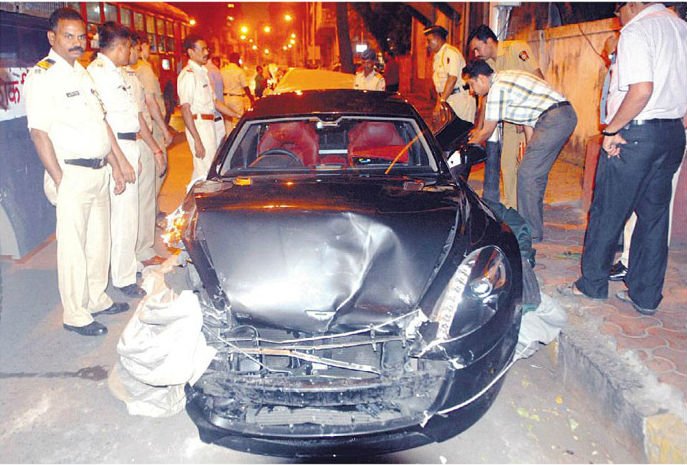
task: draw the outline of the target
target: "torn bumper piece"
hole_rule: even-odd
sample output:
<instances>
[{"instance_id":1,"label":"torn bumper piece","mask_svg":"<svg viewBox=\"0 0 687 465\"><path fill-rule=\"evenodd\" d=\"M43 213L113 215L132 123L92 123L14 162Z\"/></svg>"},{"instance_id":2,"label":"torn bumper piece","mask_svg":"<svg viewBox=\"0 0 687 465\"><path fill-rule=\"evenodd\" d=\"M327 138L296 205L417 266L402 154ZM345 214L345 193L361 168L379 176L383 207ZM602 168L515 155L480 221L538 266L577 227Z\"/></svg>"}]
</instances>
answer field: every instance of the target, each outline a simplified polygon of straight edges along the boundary
<instances>
[{"instance_id":1,"label":"torn bumper piece","mask_svg":"<svg viewBox=\"0 0 687 465\"><path fill-rule=\"evenodd\" d=\"M435 414L469 399L488 385L513 357L519 326L514 325L486 352L464 367L457 369L449 361L410 359L410 364L396 374L340 376L319 373L297 377L277 373L227 376L226 371L215 361L201 379L192 387L186 386L188 413L199 429L200 438L204 441L247 452L286 457L351 457L394 452L448 439L465 430L478 420L493 402L503 382L502 378L473 402L445 415Z\"/></svg>"}]
</instances>

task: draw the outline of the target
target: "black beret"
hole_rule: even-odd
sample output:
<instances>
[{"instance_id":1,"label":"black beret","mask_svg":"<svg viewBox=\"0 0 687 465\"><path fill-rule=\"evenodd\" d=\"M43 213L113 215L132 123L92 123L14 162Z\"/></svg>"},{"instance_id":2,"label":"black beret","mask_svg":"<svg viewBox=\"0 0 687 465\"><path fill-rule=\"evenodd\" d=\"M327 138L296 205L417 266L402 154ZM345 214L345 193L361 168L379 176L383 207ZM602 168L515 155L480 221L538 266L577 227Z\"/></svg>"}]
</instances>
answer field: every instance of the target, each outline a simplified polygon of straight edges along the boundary
<instances>
[{"instance_id":1,"label":"black beret","mask_svg":"<svg viewBox=\"0 0 687 465\"><path fill-rule=\"evenodd\" d=\"M445 40L448 35L448 31L443 27L439 25L433 25L424 29L423 34L426 35L432 34L436 34L440 36Z\"/></svg>"}]
</instances>

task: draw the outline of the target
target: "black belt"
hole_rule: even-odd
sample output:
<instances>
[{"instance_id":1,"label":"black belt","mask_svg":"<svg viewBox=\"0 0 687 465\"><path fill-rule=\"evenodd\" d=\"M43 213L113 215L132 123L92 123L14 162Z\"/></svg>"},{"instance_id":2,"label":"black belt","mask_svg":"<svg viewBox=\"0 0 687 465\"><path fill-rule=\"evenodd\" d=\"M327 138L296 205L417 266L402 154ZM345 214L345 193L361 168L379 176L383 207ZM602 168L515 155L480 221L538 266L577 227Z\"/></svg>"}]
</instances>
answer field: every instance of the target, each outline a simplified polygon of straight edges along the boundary
<instances>
[{"instance_id":1,"label":"black belt","mask_svg":"<svg viewBox=\"0 0 687 465\"><path fill-rule=\"evenodd\" d=\"M126 133L117 133L117 138L123 140L137 141L137 132L130 132Z\"/></svg>"},{"instance_id":2,"label":"black belt","mask_svg":"<svg viewBox=\"0 0 687 465\"><path fill-rule=\"evenodd\" d=\"M543 117L546 113L557 108L565 106L569 106L572 104L568 101L562 101L553 104L545 110L540 114L539 119Z\"/></svg>"},{"instance_id":3,"label":"black belt","mask_svg":"<svg viewBox=\"0 0 687 465\"><path fill-rule=\"evenodd\" d=\"M232 96L239 97L243 97L244 94L235 94L225 93L222 95L227 96Z\"/></svg>"},{"instance_id":4,"label":"black belt","mask_svg":"<svg viewBox=\"0 0 687 465\"><path fill-rule=\"evenodd\" d=\"M80 158L76 159L66 159L63 161L67 164L97 169L103 168L107 164L105 158Z\"/></svg>"},{"instance_id":5,"label":"black belt","mask_svg":"<svg viewBox=\"0 0 687 465\"><path fill-rule=\"evenodd\" d=\"M222 119L222 117L220 116L215 116L214 120L215 122L223 120Z\"/></svg>"},{"instance_id":6,"label":"black belt","mask_svg":"<svg viewBox=\"0 0 687 465\"><path fill-rule=\"evenodd\" d=\"M683 120L679 118L673 119L660 119L656 119L638 120L633 120L628 123L623 129L627 129L632 126L652 125L673 124L677 122L681 122Z\"/></svg>"},{"instance_id":7,"label":"black belt","mask_svg":"<svg viewBox=\"0 0 687 465\"><path fill-rule=\"evenodd\" d=\"M451 95L460 93L462 90L461 86L456 88L455 87L451 93Z\"/></svg>"}]
</instances>

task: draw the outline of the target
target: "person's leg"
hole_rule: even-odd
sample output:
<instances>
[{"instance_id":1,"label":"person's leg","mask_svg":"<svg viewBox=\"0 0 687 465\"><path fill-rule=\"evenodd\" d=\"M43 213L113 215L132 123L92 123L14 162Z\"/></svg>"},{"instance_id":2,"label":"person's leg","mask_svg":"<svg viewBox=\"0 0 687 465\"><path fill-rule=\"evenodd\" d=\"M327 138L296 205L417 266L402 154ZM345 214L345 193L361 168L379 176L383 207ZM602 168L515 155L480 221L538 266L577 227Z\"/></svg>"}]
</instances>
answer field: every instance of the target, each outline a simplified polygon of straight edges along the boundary
<instances>
[{"instance_id":1,"label":"person's leg","mask_svg":"<svg viewBox=\"0 0 687 465\"><path fill-rule=\"evenodd\" d=\"M522 161L518 170L518 211L527 222L531 229L533 242L540 242L543 237L543 201L549 173L560 151L577 124L577 117L571 106L564 106L553 110L541 117L537 124Z\"/></svg>"},{"instance_id":2,"label":"person's leg","mask_svg":"<svg viewBox=\"0 0 687 465\"><path fill-rule=\"evenodd\" d=\"M629 256L630 252L631 239L635 226L637 217L635 213L632 214L626 223L623 232L623 249L620 261L626 268L629 266Z\"/></svg>"},{"instance_id":3,"label":"person's leg","mask_svg":"<svg viewBox=\"0 0 687 465\"><path fill-rule=\"evenodd\" d=\"M110 265L110 248L111 244L110 229L110 208L109 185L110 175L107 169L102 169L92 173L101 176L94 185L92 191L93 199L88 220L85 249L86 253L88 282L88 293L89 299L88 310L92 313L104 310L111 306L113 302L106 292L108 284Z\"/></svg>"},{"instance_id":4,"label":"person's leg","mask_svg":"<svg viewBox=\"0 0 687 465\"><path fill-rule=\"evenodd\" d=\"M500 148L499 142L490 142L489 140L486 144L486 157L484 173L483 194L482 193L483 198L495 202L500 202L500 167L501 163Z\"/></svg>"},{"instance_id":5,"label":"person's leg","mask_svg":"<svg viewBox=\"0 0 687 465\"><path fill-rule=\"evenodd\" d=\"M654 133L654 138L658 143L659 147L653 157L654 161L639 193L635 210L637 214L637 223L633 234L628 273L625 280L630 298L639 306L648 309L656 309L662 298L662 292L668 256L668 221L673 175L680 165L685 145L684 131L678 121L673 125L660 125Z\"/></svg>"},{"instance_id":6,"label":"person's leg","mask_svg":"<svg viewBox=\"0 0 687 465\"><path fill-rule=\"evenodd\" d=\"M137 141L140 152L140 157L142 168L138 178L138 209L139 213L138 226L138 231L135 248L135 253L137 262L141 262L147 260L156 255L154 248L156 212L156 203L155 180L156 172L154 156L148 145L142 140Z\"/></svg>"},{"instance_id":7,"label":"person's leg","mask_svg":"<svg viewBox=\"0 0 687 465\"><path fill-rule=\"evenodd\" d=\"M503 123L503 133L501 155L501 171L504 187L503 203L508 207L517 209L517 187L518 165L519 167L518 156L520 147L520 143L525 141L524 133L517 133L517 126L509 123Z\"/></svg>"}]
</instances>

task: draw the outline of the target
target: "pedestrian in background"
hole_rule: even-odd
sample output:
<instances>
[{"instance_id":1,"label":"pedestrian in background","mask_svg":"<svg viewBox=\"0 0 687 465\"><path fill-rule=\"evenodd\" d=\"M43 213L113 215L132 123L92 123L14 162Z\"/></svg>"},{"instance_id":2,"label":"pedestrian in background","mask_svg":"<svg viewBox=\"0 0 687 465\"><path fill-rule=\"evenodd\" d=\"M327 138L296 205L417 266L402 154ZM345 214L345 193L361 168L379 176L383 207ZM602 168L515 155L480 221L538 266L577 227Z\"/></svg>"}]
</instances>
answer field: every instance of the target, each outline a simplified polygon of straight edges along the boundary
<instances>
[{"instance_id":1,"label":"pedestrian in background","mask_svg":"<svg viewBox=\"0 0 687 465\"><path fill-rule=\"evenodd\" d=\"M131 44L131 30L110 20L98 28L100 50L95 59L88 65L88 70L92 77L106 113L106 118L116 138L112 150L121 150L127 163L135 170L135 179L120 196L111 190L111 236L112 240L110 261L112 284L127 296L135 298L144 297L145 291L136 283L137 263L135 249L138 232L139 211L138 206L140 163L140 151L137 141L140 129L138 108L131 84L125 80L123 67L129 64Z\"/></svg>"},{"instance_id":2,"label":"pedestrian in background","mask_svg":"<svg viewBox=\"0 0 687 465\"><path fill-rule=\"evenodd\" d=\"M617 72L611 76L608 100L608 124L602 133L604 137L595 180L595 185L581 262L582 275L576 282L558 289L562 294L604 299L608 296L608 276L619 235L631 213L636 213L637 219L631 242L628 272L624 278L627 289L616 294L619 299L631 303L635 310L644 315L655 314L660 303L668 256L667 242L672 178L683 158L685 147L684 120L687 108L687 24L661 3L623 2L615 6L622 26L617 52Z\"/></svg>"},{"instance_id":3,"label":"pedestrian in background","mask_svg":"<svg viewBox=\"0 0 687 465\"><path fill-rule=\"evenodd\" d=\"M264 75L262 66L258 65L256 68L256 75L254 80L255 82L255 97L260 99L263 95L264 91L267 87L267 80Z\"/></svg>"},{"instance_id":4,"label":"pedestrian in background","mask_svg":"<svg viewBox=\"0 0 687 465\"><path fill-rule=\"evenodd\" d=\"M575 129L577 122L576 113L564 96L557 92L545 81L527 72L512 70L496 72L483 60L475 60L462 69L471 89L476 95L486 96L484 124L482 128L473 132L468 143L482 144L491 136L499 121L504 121L525 126L525 133L528 140L527 147L518 171L518 211L530 226L533 242L541 242L543 238L543 201L550 171L563 146Z\"/></svg>"},{"instance_id":5,"label":"pedestrian in background","mask_svg":"<svg viewBox=\"0 0 687 465\"><path fill-rule=\"evenodd\" d=\"M385 63L384 72L384 77L386 85L386 91L391 92L398 92L399 88L399 66L397 61L394 55L391 51L384 51L384 55L383 53Z\"/></svg>"},{"instance_id":6,"label":"pedestrian in background","mask_svg":"<svg viewBox=\"0 0 687 465\"><path fill-rule=\"evenodd\" d=\"M224 103L230 110L234 116L225 120L227 134L229 134L245 111L244 97L248 97L252 106L254 102L254 98L248 86L248 82L246 74L240 64L240 54L234 52L229 55L229 63L221 69L221 73L224 85Z\"/></svg>"},{"instance_id":7,"label":"pedestrian in background","mask_svg":"<svg viewBox=\"0 0 687 465\"><path fill-rule=\"evenodd\" d=\"M106 326L94 320L94 316L119 313L128 310L128 304L113 302L106 292L110 259L110 175L104 166L110 164L113 193L119 197L125 190L125 180L117 159L111 150L112 132L108 126L92 80L78 60L84 52L87 38L85 24L79 13L69 8L59 8L50 15L47 37L51 47L48 56L36 64L27 75L24 87L28 128L37 152L45 169L45 194L56 207L57 267L59 291L63 309L63 328L85 336L96 336L108 333Z\"/></svg>"},{"instance_id":8,"label":"pedestrian in background","mask_svg":"<svg viewBox=\"0 0 687 465\"><path fill-rule=\"evenodd\" d=\"M132 31L129 65L124 67L124 76L127 83L131 88L137 105L140 132L140 136L137 140L140 156L141 167L138 178L138 232L135 247L135 254L137 262L137 271L141 271L146 266L161 264L164 260L154 249L156 221L156 172L165 172L167 159L162 149L155 140L152 133L153 121L146 102L144 89L134 70L131 66L137 63L141 53L141 43L138 35Z\"/></svg>"},{"instance_id":9,"label":"pedestrian in background","mask_svg":"<svg viewBox=\"0 0 687 465\"><path fill-rule=\"evenodd\" d=\"M508 207L517 209L517 177L520 148L525 143L524 128L520 125L516 125L506 122L502 122L486 143L487 158L485 164L483 197L495 202L500 202L500 177L502 173L504 187L503 204ZM479 26L471 32L468 38L469 50L474 54L475 58L485 60L495 72L513 69L531 73L543 80L544 78L537 61L527 43L519 40L499 41L494 32L484 24ZM480 99L477 128L481 126L483 120L484 106L484 98Z\"/></svg>"},{"instance_id":10,"label":"pedestrian in background","mask_svg":"<svg viewBox=\"0 0 687 465\"><path fill-rule=\"evenodd\" d=\"M432 78L437 95L437 100L433 112L433 118L436 122L441 119L441 112L442 104L447 103L457 116L464 121L474 122L476 107L475 98L464 88L465 84L461 76L461 71L465 65L465 59L459 50L445 42L449 32L443 27L438 25L427 27L423 32L426 37L428 47L434 55L433 62L433 73Z\"/></svg>"},{"instance_id":11,"label":"pedestrian in background","mask_svg":"<svg viewBox=\"0 0 687 465\"><path fill-rule=\"evenodd\" d=\"M385 78L375 70L376 58L376 54L374 50L368 48L365 51L361 53L362 65L361 69L355 74L354 85L354 89L363 90L380 91L384 91L386 87Z\"/></svg>"}]
</instances>

